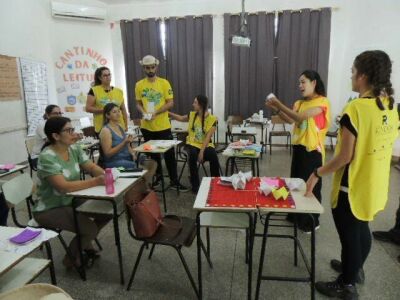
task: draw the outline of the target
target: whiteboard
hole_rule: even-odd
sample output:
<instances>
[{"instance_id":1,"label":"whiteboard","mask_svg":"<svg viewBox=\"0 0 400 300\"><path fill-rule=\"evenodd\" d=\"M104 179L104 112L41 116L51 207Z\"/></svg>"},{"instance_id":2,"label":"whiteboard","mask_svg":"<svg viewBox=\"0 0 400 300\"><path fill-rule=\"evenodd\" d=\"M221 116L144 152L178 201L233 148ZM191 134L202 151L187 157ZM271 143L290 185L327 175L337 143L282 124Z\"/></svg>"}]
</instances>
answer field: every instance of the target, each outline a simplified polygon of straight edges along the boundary
<instances>
[{"instance_id":1,"label":"whiteboard","mask_svg":"<svg viewBox=\"0 0 400 300\"><path fill-rule=\"evenodd\" d=\"M48 95L48 86L47 67L45 63L25 58L20 58L20 65L25 101L26 114L28 130L28 136L35 136L36 128L40 120L42 120L45 109L49 102Z\"/></svg>"}]
</instances>

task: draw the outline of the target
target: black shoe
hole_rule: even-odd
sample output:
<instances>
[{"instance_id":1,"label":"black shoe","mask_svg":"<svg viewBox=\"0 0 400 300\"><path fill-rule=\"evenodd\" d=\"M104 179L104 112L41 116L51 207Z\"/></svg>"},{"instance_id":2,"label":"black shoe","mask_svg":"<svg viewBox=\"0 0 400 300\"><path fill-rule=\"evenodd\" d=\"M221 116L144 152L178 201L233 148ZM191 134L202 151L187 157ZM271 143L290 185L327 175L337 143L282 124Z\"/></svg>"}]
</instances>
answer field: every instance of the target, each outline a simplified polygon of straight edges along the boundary
<instances>
[{"instance_id":1,"label":"black shoe","mask_svg":"<svg viewBox=\"0 0 400 300\"><path fill-rule=\"evenodd\" d=\"M399 245L400 245L400 234L393 231L394 230L391 230L387 231L376 231L372 232L373 235L375 239L380 241L389 242Z\"/></svg>"},{"instance_id":2,"label":"black shoe","mask_svg":"<svg viewBox=\"0 0 400 300\"><path fill-rule=\"evenodd\" d=\"M313 225L311 221L301 224L303 223L298 224L298 228L304 232L306 234L311 234L313 228L312 227L314 224L314 231L316 231L320 228L320 224L318 220L317 219Z\"/></svg>"},{"instance_id":3,"label":"black shoe","mask_svg":"<svg viewBox=\"0 0 400 300\"><path fill-rule=\"evenodd\" d=\"M317 282L315 285L316 290L320 293L326 296L331 297L335 297L341 299L350 300L354 300L358 299L358 294L355 285L344 285L339 276L335 281L329 282Z\"/></svg>"},{"instance_id":4,"label":"black shoe","mask_svg":"<svg viewBox=\"0 0 400 300\"><path fill-rule=\"evenodd\" d=\"M152 183L152 187L153 189L161 186L161 181L162 180L158 179Z\"/></svg>"},{"instance_id":5,"label":"black shoe","mask_svg":"<svg viewBox=\"0 0 400 300\"><path fill-rule=\"evenodd\" d=\"M169 187L169 188L174 190L178 190L178 186L179 187L179 191L182 192L187 192L191 190L187 187L179 183L175 184L171 183Z\"/></svg>"},{"instance_id":6,"label":"black shoe","mask_svg":"<svg viewBox=\"0 0 400 300\"><path fill-rule=\"evenodd\" d=\"M342 265L341 261L334 259L333 258L330 262L331 268L339 273L342 273ZM357 274L356 283L360 284L364 284L365 280L365 274L363 268L361 268Z\"/></svg>"}]
</instances>

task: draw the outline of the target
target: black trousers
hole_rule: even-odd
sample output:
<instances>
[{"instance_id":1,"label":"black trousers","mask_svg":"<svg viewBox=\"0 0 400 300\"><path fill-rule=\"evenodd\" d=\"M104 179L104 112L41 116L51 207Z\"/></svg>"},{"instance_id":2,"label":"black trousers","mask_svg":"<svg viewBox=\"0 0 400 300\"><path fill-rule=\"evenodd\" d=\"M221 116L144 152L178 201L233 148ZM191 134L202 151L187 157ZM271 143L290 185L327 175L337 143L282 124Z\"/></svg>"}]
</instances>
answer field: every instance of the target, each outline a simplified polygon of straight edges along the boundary
<instances>
[{"instance_id":1,"label":"black trousers","mask_svg":"<svg viewBox=\"0 0 400 300\"><path fill-rule=\"evenodd\" d=\"M396 213L396 220L395 224L393 228L394 231L399 234L400 237L400 197L399 199L399 206Z\"/></svg>"},{"instance_id":2,"label":"black trousers","mask_svg":"<svg viewBox=\"0 0 400 300\"><path fill-rule=\"evenodd\" d=\"M171 149L164 153L164 158L171 183L174 184L178 183L177 168L177 164L175 158L175 152L173 147ZM167 129L162 131L150 131L145 129L141 129L142 134L145 141L154 140L172 140L173 138L172 134L171 129ZM156 161L158 165L157 168L157 174L161 175L161 162L160 155L156 154L151 154L152 159Z\"/></svg>"},{"instance_id":3,"label":"black trousers","mask_svg":"<svg viewBox=\"0 0 400 300\"><path fill-rule=\"evenodd\" d=\"M362 221L356 218L351 211L347 193L340 191L339 194L337 207L332 210L333 217L340 240L342 248L341 254L342 268L342 279L345 284L355 284L359 269L362 268L371 248L371 236L368 221Z\"/></svg>"},{"instance_id":4,"label":"black trousers","mask_svg":"<svg viewBox=\"0 0 400 300\"><path fill-rule=\"evenodd\" d=\"M300 145L293 145L293 153L291 167L291 172L290 177L295 178L300 178L307 182L309 177L315 168L322 166L322 154L316 150L314 151L308 152L304 146ZM312 222L308 214L296 214L298 219L298 225L301 227L309 227ZM319 180L312 192L321 204L322 198L321 192L322 186L322 180ZM316 225L319 225L319 214L313 214L314 221Z\"/></svg>"},{"instance_id":5,"label":"black trousers","mask_svg":"<svg viewBox=\"0 0 400 300\"><path fill-rule=\"evenodd\" d=\"M8 206L4 197L3 193L0 192L0 226L7 226L7 221L9 210Z\"/></svg>"},{"instance_id":6,"label":"black trousers","mask_svg":"<svg viewBox=\"0 0 400 300\"><path fill-rule=\"evenodd\" d=\"M190 180L192 187L193 191L197 192L200 185L197 163L200 150L199 148L190 145L186 145L186 150L189 156L189 160ZM207 147L204 151L204 161L209 161L210 167L211 177L220 177L220 167L216 151L213 147Z\"/></svg>"}]
</instances>

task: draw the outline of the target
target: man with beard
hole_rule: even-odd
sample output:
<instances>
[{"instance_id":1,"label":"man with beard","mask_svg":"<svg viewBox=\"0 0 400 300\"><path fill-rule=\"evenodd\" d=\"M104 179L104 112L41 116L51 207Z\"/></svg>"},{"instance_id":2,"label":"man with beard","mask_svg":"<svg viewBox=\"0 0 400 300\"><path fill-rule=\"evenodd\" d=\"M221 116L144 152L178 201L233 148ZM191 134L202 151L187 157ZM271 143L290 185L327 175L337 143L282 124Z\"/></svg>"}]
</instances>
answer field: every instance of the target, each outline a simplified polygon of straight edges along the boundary
<instances>
[{"instance_id":1,"label":"man with beard","mask_svg":"<svg viewBox=\"0 0 400 300\"><path fill-rule=\"evenodd\" d=\"M141 131L145 141L152 140L173 140L171 129L171 125L168 116L168 112L173 106L173 92L170 83L166 79L155 76L159 62L153 55L147 55L139 62L143 67L146 77L136 83L135 90L135 96L138 110L143 116L141 123ZM171 149L164 154L164 157L168 172L171 181L170 188L179 190L185 192L190 190L179 183L177 173L177 166L175 158L174 149ZM161 162L158 155L151 158L157 161L158 165L157 173L161 174Z\"/></svg>"}]
</instances>

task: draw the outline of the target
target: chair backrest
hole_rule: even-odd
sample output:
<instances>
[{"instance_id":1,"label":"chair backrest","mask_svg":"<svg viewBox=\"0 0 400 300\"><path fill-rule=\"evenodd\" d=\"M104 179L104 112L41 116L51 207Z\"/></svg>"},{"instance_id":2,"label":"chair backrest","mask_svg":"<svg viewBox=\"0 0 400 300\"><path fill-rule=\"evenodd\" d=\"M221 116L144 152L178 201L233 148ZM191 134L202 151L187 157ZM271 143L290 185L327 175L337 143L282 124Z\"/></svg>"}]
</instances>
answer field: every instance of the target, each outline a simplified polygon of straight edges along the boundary
<instances>
[{"instance_id":1,"label":"chair backrest","mask_svg":"<svg viewBox=\"0 0 400 300\"><path fill-rule=\"evenodd\" d=\"M19 175L4 183L1 187L6 201L14 205L15 206L25 200L32 195L32 191L34 185L32 180L28 173L24 173Z\"/></svg>"},{"instance_id":2,"label":"chair backrest","mask_svg":"<svg viewBox=\"0 0 400 300\"><path fill-rule=\"evenodd\" d=\"M27 137L25 140L25 144L28 155L31 156L33 152L34 147L36 143L36 141L35 137Z\"/></svg>"},{"instance_id":3,"label":"chair backrest","mask_svg":"<svg viewBox=\"0 0 400 300\"><path fill-rule=\"evenodd\" d=\"M90 126L88 127L82 128L83 135L87 137L92 137L96 139L98 139L98 135L95 130L94 126Z\"/></svg>"},{"instance_id":4,"label":"chair backrest","mask_svg":"<svg viewBox=\"0 0 400 300\"><path fill-rule=\"evenodd\" d=\"M285 125L286 124L288 123L282 119L279 115L272 115L271 118L272 130L274 130L275 126L276 125L278 124L282 126L284 131L287 131Z\"/></svg>"},{"instance_id":5,"label":"chair backrest","mask_svg":"<svg viewBox=\"0 0 400 300\"><path fill-rule=\"evenodd\" d=\"M233 125L239 125L243 123L243 117L239 115L229 115L227 119L227 128L229 133L231 133Z\"/></svg>"}]
</instances>

